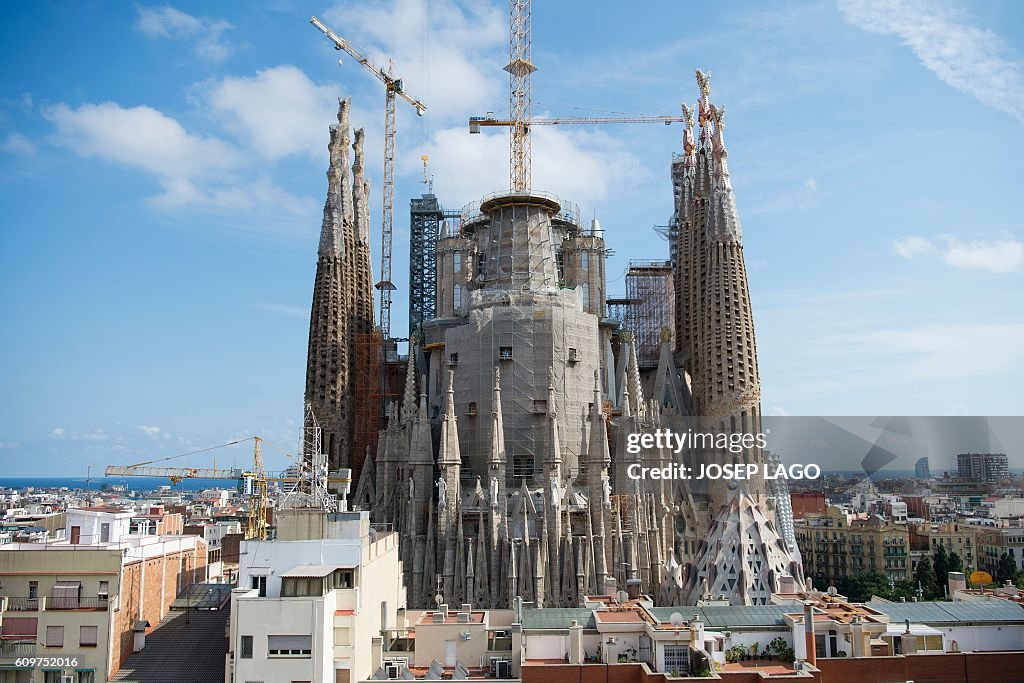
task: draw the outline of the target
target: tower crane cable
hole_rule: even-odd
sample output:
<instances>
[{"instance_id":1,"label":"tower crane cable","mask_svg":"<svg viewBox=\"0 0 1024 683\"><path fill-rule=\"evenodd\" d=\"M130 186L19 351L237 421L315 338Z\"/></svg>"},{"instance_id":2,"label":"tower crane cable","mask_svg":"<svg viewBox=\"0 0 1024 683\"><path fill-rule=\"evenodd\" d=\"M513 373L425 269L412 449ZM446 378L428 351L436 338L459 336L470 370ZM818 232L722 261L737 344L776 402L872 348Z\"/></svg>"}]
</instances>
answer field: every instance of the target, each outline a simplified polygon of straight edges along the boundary
<instances>
[{"instance_id":1,"label":"tower crane cable","mask_svg":"<svg viewBox=\"0 0 1024 683\"><path fill-rule=\"evenodd\" d=\"M162 462L210 451L216 449L241 444L259 437L251 436L245 438L210 447L176 455L167 457L154 459L129 465L126 467L138 467L158 462Z\"/></svg>"},{"instance_id":2,"label":"tower crane cable","mask_svg":"<svg viewBox=\"0 0 1024 683\"><path fill-rule=\"evenodd\" d=\"M420 117L424 114L427 105L406 93L403 80L395 75L389 58L387 69L379 67L353 47L351 43L323 24L317 17L313 16L309 21L334 44L336 50L343 50L381 81L385 87L384 164L382 202L381 253L381 267L380 280L375 286L380 292L380 328L385 344L390 337L390 315L392 291L396 289L391 280L394 188L394 165L396 126L396 101L399 97L412 106Z\"/></svg>"}]
</instances>

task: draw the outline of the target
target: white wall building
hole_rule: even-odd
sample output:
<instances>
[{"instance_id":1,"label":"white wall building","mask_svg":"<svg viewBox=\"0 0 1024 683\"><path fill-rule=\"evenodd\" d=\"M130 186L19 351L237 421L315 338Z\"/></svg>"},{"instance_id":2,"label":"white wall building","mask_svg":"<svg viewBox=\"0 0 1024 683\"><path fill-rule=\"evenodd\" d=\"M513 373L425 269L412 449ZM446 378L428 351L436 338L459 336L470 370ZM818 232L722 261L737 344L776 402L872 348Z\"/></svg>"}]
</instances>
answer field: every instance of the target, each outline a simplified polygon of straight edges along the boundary
<instances>
[{"instance_id":1,"label":"white wall building","mask_svg":"<svg viewBox=\"0 0 1024 683\"><path fill-rule=\"evenodd\" d=\"M263 681L315 681L347 683L367 678L381 665L382 629L387 627L387 615L406 605L397 534L372 530L367 511L324 514L312 511L281 510L277 515L279 538L273 541L248 540L240 543L239 587L233 591L228 669L228 679L240 683Z\"/></svg>"}]
</instances>

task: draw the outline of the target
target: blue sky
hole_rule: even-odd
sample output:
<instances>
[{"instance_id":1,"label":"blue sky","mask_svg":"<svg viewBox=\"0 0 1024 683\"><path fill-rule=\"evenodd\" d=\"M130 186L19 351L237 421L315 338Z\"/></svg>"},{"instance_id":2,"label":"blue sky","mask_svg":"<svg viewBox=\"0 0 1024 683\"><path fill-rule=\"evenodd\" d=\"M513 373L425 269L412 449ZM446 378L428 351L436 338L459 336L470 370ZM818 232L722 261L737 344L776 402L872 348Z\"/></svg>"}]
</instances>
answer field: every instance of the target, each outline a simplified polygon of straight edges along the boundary
<instances>
[{"instance_id":1,"label":"blue sky","mask_svg":"<svg viewBox=\"0 0 1024 683\"><path fill-rule=\"evenodd\" d=\"M383 92L377 82L349 59L344 62L307 20L312 12L373 56L391 55L410 90L430 107L422 120L400 102L396 199L396 333L404 331L408 199L422 192L420 154L428 153L437 194L450 209L507 186L506 135L468 136L466 116L507 110L507 6L502 2L395 0L310 5L281 0L261 3L26 3L8 8L2 31L0 103L0 296L4 314L0 332L0 469L9 476L83 473L87 465L136 462L260 433L268 439L270 467L284 467L299 438L310 297L325 184L327 131L340 95L353 97L353 123L367 128L375 232L379 227ZM1021 182L1024 122L1024 6L1015 2L840 2L689 4L673 2L534 2L534 115L677 114L681 100L696 101L695 67L712 70L712 101L728 106L726 139L744 236L760 353L764 410L773 414L864 415L1024 414L1024 276ZM579 203L585 217L599 216L612 250L609 292L621 293L627 260L664 257L667 245L652 230L672 213L668 160L679 147L679 126L621 126L536 129L533 185ZM247 460L245 449L223 452L218 462Z\"/></svg>"}]
</instances>

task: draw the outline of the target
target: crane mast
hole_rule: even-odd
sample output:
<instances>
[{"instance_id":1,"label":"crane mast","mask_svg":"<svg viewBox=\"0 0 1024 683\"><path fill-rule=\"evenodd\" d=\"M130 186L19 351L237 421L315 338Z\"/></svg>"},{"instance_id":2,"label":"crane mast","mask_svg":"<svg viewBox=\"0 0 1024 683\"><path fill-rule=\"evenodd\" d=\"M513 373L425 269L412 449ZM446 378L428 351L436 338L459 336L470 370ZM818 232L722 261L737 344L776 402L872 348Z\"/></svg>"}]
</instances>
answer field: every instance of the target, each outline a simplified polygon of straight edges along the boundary
<instances>
[{"instance_id":1,"label":"crane mast","mask_svg":"<svg viewBox=\"0 0 1024 683\"><path fill-rule=\"evenodd\" d=\"M538 69L532 64L532 37L531 0L510 0L510 62L504 69L510 74L510 188L518 192L528 190L531 186L531 161L532 153L529 132L532 105L531 74Z\"/></svg>"},{"instance_id":2,"label":"crane mast","mask_svg":"<svg viewBox=\"0 0 1024 683\"><path fill-rule=\"evenodd\" d=\"M392 243L393 239L394 165L396 127L396 102L399 97L412 106L421 117L426 110L426 105L405 92L403 80L394 75L393 65L389 58L387 70L379 67L353 47L351 43L323 24L317 17L313 16L309 21L334 44L336 50L344 51L380 80L385 85L385 104L384 149L382 205L381 278L375 286L380 292L380 327L384 341L390 338L390 325L391 293L396 289L391 280Z\"/></svg>"}]
</instances>

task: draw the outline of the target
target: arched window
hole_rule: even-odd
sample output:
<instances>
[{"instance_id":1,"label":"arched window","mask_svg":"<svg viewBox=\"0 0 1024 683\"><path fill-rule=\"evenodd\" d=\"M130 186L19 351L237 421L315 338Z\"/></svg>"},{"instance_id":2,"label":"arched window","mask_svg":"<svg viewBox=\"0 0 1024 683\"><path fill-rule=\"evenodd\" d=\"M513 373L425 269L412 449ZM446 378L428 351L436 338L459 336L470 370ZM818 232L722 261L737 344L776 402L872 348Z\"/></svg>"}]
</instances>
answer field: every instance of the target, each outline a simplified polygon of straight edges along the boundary
<instances>
[{"instance_id":1,"label":"arched window","mask_svg":"<svg viewBox=\"0 0 1024 683\"><path fill-rule=\"evenodd\" d=\"M453 253L453 269L455 273L460 273L462 265L462 253L457 251Z\"/></svg>"},{"instance_id":2,"label":"arched window","mask_svg":"<svg viewBox=\"0 0 1024 683\"><path fill-rule=\"evenodd\" d=\"M589 270L589 251L581 251L581 269L585 271Z\"/></svg>"},{"instance_id":3,"label":"arched window","mask_svg":"<svg viewBox=\"0 0 1024 683\"><path fill-rule=\"evenodd\" d=\"M462 295L462 288L460 284L455 284L453 291L453 308L457 311L461 308L462 302L461 303Z\"/></svg>"},{"instance_id":4,"label":"arched window","mask_svg":"<svg viewBox=\"0 0 1024 683\"><path fill-rule=\"evenodd\" d=\"M590 307L590 299L589 284L585 283L582 286L582 290L583 308L586 312Z\"/></svg>"}]
</instances>

